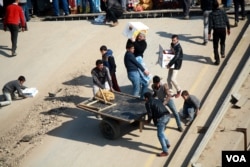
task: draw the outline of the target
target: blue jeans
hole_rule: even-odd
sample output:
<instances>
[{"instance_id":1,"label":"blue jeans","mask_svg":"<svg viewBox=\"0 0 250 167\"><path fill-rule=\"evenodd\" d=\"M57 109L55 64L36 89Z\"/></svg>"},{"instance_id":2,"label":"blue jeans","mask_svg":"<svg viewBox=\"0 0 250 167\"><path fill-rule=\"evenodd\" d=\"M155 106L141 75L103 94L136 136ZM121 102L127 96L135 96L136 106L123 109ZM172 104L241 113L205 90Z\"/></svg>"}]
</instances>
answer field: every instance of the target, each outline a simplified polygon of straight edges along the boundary
<instances>
[{"instance_id":1,"label":"blue jeans","mask_svg":"<svg viewBox=\"0 0 250 167\"><path fill-rule=\"evenodd\" d=\"M193 121L195 113L195 108L193 106L186 104L184 104L183 111L184 118L185 117L187 117L191 120L189 121Z\"/></svg>"},{"instance_id":2,"label":"blue jeans","mask_svg":"<svg viewBox=\"0 0 250 167\"><path fill-rule=\"evenodd\" d=\"M54 14L55 16L59 16L60 14L59 4L59 0L53 0ZM61 0L62 6L62 8L65 13L65 15L68 15L69 14L69 10L68 5L69 7L67 0Z\"/></svg>"},{"instance_id":3,"label":"blue jeans","mask_svg":"<svg viewBox=\"0 0 250 167\"><path fill-rule=\"evenodd\" d=\"M225 0L224 5L224 7L231 7L232 5L232 0Z\"/></svg>"},{"instance_id":4,"label":"blue jeans","mask_svg":"<svg viewBox=\"0 0 250 167\"><path fill-rule=\"evenodd\" d=\"M140 76L139 71L130 71L132 72L128 72L128 77L130 81L131 81L133 86L133 90L132 95L137 96L137 97L140 96L140 98L143 98L144 93L146 93L147 92L148 84L147 84L144 82L142 80Z\"/></svg>"},{"instance_id":5,"label":"blue jeans","mask_svg":"<svg viewBox=\"0 0 250 167\"><path fill-rule=\"evenodd\" d=\"M173 114L174 116L178 127L181 127L181 124L180 117L177 111L176 107L174 103L174 100L172 99L171 98L167 104L166 104Z\"/></svg>"},{"instance_id":6,"label":"blue jeans","mask_svg":"<svg viewBox=\"0 0 250 167\"><path fill-rule=\"evenodd\" d=\"M165 134L165 130L166 126L170 119L170 116L169 115L166 115L162 116L162 117L158 119L157 128L157 135L161 145L163 152L168 152L168 150L167 145L169 144L169 140L167 138Z\"/></svg>"},{"instance_id":7,"label":"blue jeans","mask_svg":"<svg viewBox=\"0 0 250 167\"><path fill-rule=\"evenodd\" d=\"M30 20L29 15L29 11L27 3L20 3L19 5L21 6L25 17L25 21L28 22Z\"/></svg>"},{"instance_id":8,"label":"blue jeans","mask_svg":"<svg viewBox=\"0 0 250 167\"><path fill-rule=\"evenodd\" d=\"M100 5L101 7L100 0L90 0L92 1L92 5L93 9L91 12L92 13L100 13L101 12Z\"/></svg>"}]
</instances>

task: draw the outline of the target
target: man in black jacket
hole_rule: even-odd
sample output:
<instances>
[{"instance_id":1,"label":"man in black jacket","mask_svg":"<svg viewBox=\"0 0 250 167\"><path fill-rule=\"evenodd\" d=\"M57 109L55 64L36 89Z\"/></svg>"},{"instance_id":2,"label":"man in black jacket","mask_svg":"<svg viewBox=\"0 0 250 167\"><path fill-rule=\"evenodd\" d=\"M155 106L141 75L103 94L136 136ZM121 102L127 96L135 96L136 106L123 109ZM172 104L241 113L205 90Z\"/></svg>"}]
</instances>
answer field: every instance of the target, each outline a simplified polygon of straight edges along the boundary
<instances>
[{"instance_id":1,"label":"man in black jacket","mask_svg":"<svg viewBox=\"0 0 250 167\"><path fill-rule=\"evenodd\" d=\"M106 13L106 22L112 21L114 23L111 26L113 27L118 25L118 18L121 17L123 13L123 9L120 3L116 0L103 0L103 1L105 5L104 9Z\"/></svg>"},{"instance_id":2,"label":"man in black jacket","mask_svg":"<svg viewBox=\"0 0 250 167\"><path fill-rule=\"evenodd\" d=\"M155 99L153 98L151 93L150 92L146 92L144 95L145 101L146 101L145 105L147 112L148 119L146 122L146 123L150 123L153 118L154 125L157 126L157 135L159 140L162 147L163 152L159 154L156 155L161 157L165 156L168 156L168 149L170 146L169 141L165 135L165 130L166 126L170 119L170 113L159 99Z\"/></svg>"},{"instance_id":3,"label":"man in black jacket","mask_svg":"<svg viewBox=\"0 0 250 167\"><path fill-rule=\"evenodd\" d=\"M218 50L219 40L220 42L220 48L221 58L225 58L225 49L226 31L226 27L227 29L227 34L230 35L230 26L229 21L227 15L224 11L219 9L219 5L217 1L214 1L213 4L213 10L211 14L210 12L209 19L209 24L208 37L210 40L211 36L211 32L213 28L213 47L214 51L215 65L219 65L220 63L220 59Z\"/></svg>"},{"instance_id":4,"label":"man in black jacket","mask_svg":"<svg viewBox=\"0 0 250 167\"><path fill-rule=\"evenodd\" d=\"M167 80L170 90L174 86L177 91L177 94L174 96L177 98L179 97L181 93L181 89L178 83L177 82L176 78L179 70L181 69L183 56L183 51L181 45L180 46L178 35L172 35L172 41L171 46L174 53L174 56L168 64L167 67L169 69L168 71L168 75Z\"/></svg>"}]
</instances>

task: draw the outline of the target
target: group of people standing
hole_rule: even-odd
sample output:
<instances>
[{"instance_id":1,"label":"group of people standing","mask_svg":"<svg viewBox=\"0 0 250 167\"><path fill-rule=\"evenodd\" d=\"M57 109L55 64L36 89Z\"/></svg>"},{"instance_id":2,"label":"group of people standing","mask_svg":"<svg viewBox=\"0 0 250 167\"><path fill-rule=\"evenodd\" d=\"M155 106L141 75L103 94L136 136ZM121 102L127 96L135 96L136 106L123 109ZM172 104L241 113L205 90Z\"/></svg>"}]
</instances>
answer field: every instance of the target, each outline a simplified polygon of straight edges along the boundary
<instances>
[{"instance_id":1,"label":"group of people standing","mask_svg":"<svg viewBox=\"0 0 250 167\"><path fill-rule=\"evenodd\" d=\"M176 79L179 70L181 69L183 57L183 51L179 41L178 35L172 35L172 39L170 51L174 56L172 60L167 64L168 72L167 83L162 83L160 77L156 74L152 79L153 83L151 86L151 90L148 89L150 81L144 79L148 77L149 73L143 62L144 52L147 47L147 45L144 32L140 32L135 39L128 39L126 46L126 51L124 57L124 62L127 72L127 76L132 84L132 89L131 94L134 96L145 100L145 107L147 111L148 118L145 123L150 123L152 119L157 129L157 135L162 147L163 152L157 155L161 157L168 155L168 148L170 147L170 143L164 133L167 124L170 118L170 114L169 109L173 114L176 121L178 131L182 132L183 130L181 122L181 119L174 102L174 98L183 97L184 101L182 117L186 120L186 126L190 125L199 111L200 107L200 102L198 98L192 95L191 96L187 90L182 91ZM111 91L116 91L120 92L121 90L118 85L115 73L116 71L116 65L112 50L103 45L99 48L103 59L98 59L96 62L96 66L90 71L93 79L93 92L94 97L100 89L107 89ZM175 94L173 88L177 89Z\"/></svg>"}]
</instances>

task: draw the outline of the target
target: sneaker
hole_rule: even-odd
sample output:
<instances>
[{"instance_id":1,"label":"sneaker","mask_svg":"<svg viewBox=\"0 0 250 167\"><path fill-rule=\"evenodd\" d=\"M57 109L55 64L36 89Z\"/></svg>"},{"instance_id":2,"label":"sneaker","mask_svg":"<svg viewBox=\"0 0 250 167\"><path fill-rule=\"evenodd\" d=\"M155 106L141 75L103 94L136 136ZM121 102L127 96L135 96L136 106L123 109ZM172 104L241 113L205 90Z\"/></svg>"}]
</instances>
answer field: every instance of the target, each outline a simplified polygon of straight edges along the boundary
<instances>
[{"instance_id":1,"label":"sneaker","mask_svg":"<svg viewBox=\"0 0 250 167\"><path fill-rule=\"evenodd\" d=\"M178 127L178 131L181 132L183 131L183 128L182 127Z\"/></svg>"},{"instance_id":2,"label":"sneaker","mask_svg":"<svg viewBox=\"0 0 250 167\"><path fill-rule=\"evenodd\" d=\"M17 56L17 52L12 52L12 56Z\"/></svg>"},{"instance_id":3,"label":"sneaker","mask_svg":"<svg viewBox=\"0 0 250 167\"><path fill-rule=\"evenodd\" d=\"M169 155L168 152L163 152L156 155L160 157L168 156Z\"/></svg>"},{"instance_id":4,"label":"sneaker","mask_svg":"<svg viewBox=\"0 0 250 167\"><path fill-rule=\"evenodd\" d=\"M189 18L188 14L187 16L184 16L183 19L188 20Z\"/></svg>"},{"instance_id":5,"label":"sneaker","mask_svg":"<svg viewBox=\"0 0 250 167\"><path fill-rule=\"evenodd\" d=\"M118 25L118 22L113 22L115 23L111 24L111 27L114 27Z\"/></svg>"},{"instance_id":6,"label":"sneaker","mask_svg":"<svg viewBox=\"0 0 250 167\"><path fill-rule=\"evenodd\" d=\"M214 62L214 65L219 65L220 63L221 62L216 62L218 61Z\"/></svg>"},{"instance_id":7,"label":"sneaker","mask_svg":"<svg viewBox=\"0 0 250 167\"><path fill-rule=\"evenodd\" d=\"M234 26L237 27L238 26L238 22L236 20Z\"/></svg>"},{"instance_id":8,"label":"sneaker","mask_svg":"<svg viewBox=\"0 0 250 167\"><path fill-rule=\"evenodd\" d=\"M222 56L221 54L221 58L225 58L225 57L224 53Z\"/></svg>"},{"instance_id":9,"label":"sneaker","mask_svg":"<svg viewBox=\"0 0 250 167\"><path fill-rule=\"evenodd\" d=\"M203 45L206 46L207 44L207 42L203 42Z\"/></svg>"}]
</instances>

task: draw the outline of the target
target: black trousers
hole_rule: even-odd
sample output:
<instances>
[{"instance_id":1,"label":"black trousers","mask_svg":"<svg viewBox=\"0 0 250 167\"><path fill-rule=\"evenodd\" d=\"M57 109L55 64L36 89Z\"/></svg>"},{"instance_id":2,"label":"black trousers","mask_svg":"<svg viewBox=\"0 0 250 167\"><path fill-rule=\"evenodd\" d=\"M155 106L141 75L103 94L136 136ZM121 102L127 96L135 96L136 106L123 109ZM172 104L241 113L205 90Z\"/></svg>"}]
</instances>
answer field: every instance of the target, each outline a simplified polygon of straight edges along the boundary
<instances>
[{"instance_id":1,"label":"black trousers","mask_svg":"<svg viewBox=\"0 0 250 167\"><path fill-rule=\"evenodd\" d=\"M218 53L219 41L220 43L220 51L221 55L224 55L225 53L225 48L226 32L226 28L215 28L213 31L213 43L214 55L215 61L219 63L220 62L219 51Z\"/></svg>"},{"instance_id":2,"label":"black trousers","mask_svg":"<svg viewBox=\"0 0 250 167\"><path fill-rule=\"evenodd\" d=\"M183 12L184 16L189 16L190 4L190 0L183 0L183 5L182 3L183 7Z\"/></svg>"},{"instance_id":3,"label":"black trousers","mask_svg":"<svg viewBox=\"0 0 250 167\"><path fill-rule=\"evenodd\" d=\"M117 19L122 16L123 13L121 11L117 11L110 9L112 10L107 10L106 13L106 20L109 20L113 22L117 22Z\"/></svg>"},{"instance_id":4,"label":"black trousers","mask_svg":"<svg viewBox=\"0 0 250 167\"><path fill-rule=\"evenodd\" d=\"M241 6L241 13L242 17L245 17L245 0L234 0L233 3L234 1L235 15L235 21L238 22L239 22L239 6Z\"/></svg>"},{"instance_id":5,"label":"black trousers","mask_svg":"<svg viewBox=\"0 0 250 167\"><path fill-rule=\"evenodd\" d=\"M11 24L7 24L7 26L11 34L12 49L12 52L15 52L17 47L17 41L19 29L19 25Z\"/></svg>"}]
</instances>

